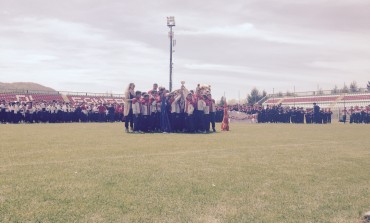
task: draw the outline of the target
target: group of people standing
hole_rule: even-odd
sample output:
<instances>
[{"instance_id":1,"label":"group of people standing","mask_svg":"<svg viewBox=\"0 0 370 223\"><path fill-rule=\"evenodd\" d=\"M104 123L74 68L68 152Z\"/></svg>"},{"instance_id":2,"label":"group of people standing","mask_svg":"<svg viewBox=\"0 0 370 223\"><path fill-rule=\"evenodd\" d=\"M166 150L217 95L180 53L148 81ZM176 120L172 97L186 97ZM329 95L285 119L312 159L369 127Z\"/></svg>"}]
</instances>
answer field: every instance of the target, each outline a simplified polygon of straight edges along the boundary
<instances>
[{"instance_id":1,"label":"group of people standing","mask_svg":"<svg viewBox=\"0 0 370 223\"><path fill-rule=\"evenodd\" d=\"M3 100L0 103L0 123L10 123L14 124L23 123L59 123L82 122L113 122L122 121L123 117L123 104L112 103L108 104L100 103L73 103L52 101L50 102L45 101L33 102L7 102Z\"/></svg>"},{"instance_id":2,"label":"group of people standing","mask_svg":"<svg viewBox=\"0 0 370 223\"><path fill-rule=\"evenodd\" d=\"M124 109L125 129L126 133L147 133L151 132L174 133L205 133L216 132L215 123L216 105L209 88L198 85L195 91L191 90L189 91L183 86L178 90L170 92L163 87L159 87L155 82L152 89L146 92L135 90L135 83L130 83L125 92L125 105Z\"/></svg>"},{"instance_id":3,"label":"group of people standing","mask_svg":"<svg viewBox=\"0 0 370 223\"><path fill-rule=\"evenodd\" d=\"M365 107L355 106L356 107L351 106L347 111L347 107L342 110L342 122L345 123L347 122L347 116L349 116L349 123L352 124L352 123L359 124L369 124L370 122L370 105Z\"/></svg>"},{"instance_id":4,"label":"group of people standing","mask_svg":"<svg viewBox=\"0 0 370 223\"><path fill-rule=\"evenodd\" d=\"M246 109L246 114L257 114L257 119L258 123L287 123L304 124L302 123L311 124L326 124L331 123L331 118L333 113L330 108L325 109L321 109L315 102L312 108L305 109L301 107L285 107L280 104L271 106L269 104L265 107L255 107Z\"/></svg>"}]
</instances>

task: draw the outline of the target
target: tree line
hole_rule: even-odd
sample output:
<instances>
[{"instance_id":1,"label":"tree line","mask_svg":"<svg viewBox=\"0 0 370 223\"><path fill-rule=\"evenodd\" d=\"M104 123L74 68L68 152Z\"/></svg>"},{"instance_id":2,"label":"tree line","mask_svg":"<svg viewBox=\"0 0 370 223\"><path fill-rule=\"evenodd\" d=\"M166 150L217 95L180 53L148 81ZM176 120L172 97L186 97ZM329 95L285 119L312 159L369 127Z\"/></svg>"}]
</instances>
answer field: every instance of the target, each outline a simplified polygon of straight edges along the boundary
<instances>
[{"instance_id":1,"label":"tree line","mask_svg":"<svg viewBox=\"0 0 370 223\"><path fill-rule=\"evenodd\" d=\"M261 104L260 101L268 95L264 89L261 93L255 86L247 96L247 98L242 99L239 103L236 99L232 99L228 101L229 106L230 105L241 104L246 104L250 106L252 106L258 103ZM346 83L344 83L343 87L339 88L336 84L334 87L331 91L332 94L349 93L353 93L360 92L361 87L358 87L358 85L356 81L352 81L348 87ZM285 94L283 92L279 92L275 95L278 97L287 96L295 96L294 92L287 91ZM323 95L324 91L320 88L314 93L317 95ZM219 106L223 106L225 101L225 97L222 97L218 104ZM368 81L367 84L367 91L370 92L370 81Z\"/></svg>"}]
</instances>

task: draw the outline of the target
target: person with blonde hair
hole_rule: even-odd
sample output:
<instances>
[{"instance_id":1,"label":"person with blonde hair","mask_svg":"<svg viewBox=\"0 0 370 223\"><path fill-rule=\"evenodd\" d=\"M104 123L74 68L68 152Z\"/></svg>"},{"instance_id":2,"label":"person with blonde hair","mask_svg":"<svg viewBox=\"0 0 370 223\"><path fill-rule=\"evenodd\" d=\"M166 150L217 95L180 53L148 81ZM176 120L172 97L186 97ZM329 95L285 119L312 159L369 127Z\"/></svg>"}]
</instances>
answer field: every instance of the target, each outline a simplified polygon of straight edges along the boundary
<instances>
[{"instance_id":1,"label":"person with blonde hair","mask_svg":"<svg viewBox=\"0 0 370 223\"><path fill-rule=\"evenodd\" d=\"M126 89L125 92L124 96L125 96L124 100L125 104L124 105L124 109L125 125L125 130L128 134L129 133L129 129L128 128L130 124L130 129L132 133L133 129L133 114L132 105L132 101L135 97L135 85L134 83L130 83Z\"/></svg>"}]
</instances>

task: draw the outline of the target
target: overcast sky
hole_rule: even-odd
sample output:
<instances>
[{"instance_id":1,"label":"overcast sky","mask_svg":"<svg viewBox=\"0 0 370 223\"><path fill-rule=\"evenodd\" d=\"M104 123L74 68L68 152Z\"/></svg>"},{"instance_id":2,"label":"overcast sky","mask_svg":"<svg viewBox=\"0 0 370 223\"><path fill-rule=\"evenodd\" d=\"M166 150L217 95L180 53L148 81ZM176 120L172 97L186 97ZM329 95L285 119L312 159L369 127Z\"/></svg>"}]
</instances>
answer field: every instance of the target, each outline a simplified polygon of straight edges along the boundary
<instances>
[{"instance_id":1,"label":"overcast sky","mask_svg":"<svg viewBox=\"0 0 370 223\"><path fill-rule=\"evenodd\" d=\"M0 82L32 81L51 87L57 90L122 93L130 81L136 83L137 89L149 90L154 81L168 88L169 47L168 30L166 23L166 16L176 16L175 36L176 42L174 57L174 87L180 86L180 81L185 80L188 88L194 88L197 83L211 84L215 98L221 97L225 93L228 98L238 98L239 91L242 98L254 87L269 93L281 91L302 91L321 89L332 89L336 84L340 87L355 80L360 87L365 87L370 77L370 0L237 0L231 1L203 0L170 1L166 0L62 0L0 0Z\"/></svg>"}]
</instances>

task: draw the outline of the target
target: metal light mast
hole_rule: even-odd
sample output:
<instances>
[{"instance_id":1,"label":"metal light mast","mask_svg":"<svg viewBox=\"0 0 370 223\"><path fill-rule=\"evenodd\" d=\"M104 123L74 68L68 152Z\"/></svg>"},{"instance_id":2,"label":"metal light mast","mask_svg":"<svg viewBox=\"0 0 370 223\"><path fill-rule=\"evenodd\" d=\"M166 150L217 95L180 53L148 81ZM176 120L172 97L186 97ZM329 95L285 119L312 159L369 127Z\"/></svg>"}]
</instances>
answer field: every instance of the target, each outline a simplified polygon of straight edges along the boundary
<instances>
[{"instance_id":1,"label":"metal light mast","mask_svg":"<svg viewBox=\"0 0 370 223\"><path fill-rule=\"evenodd\" d=\"M170 65L169 82L169 91L172 92L172 71L173 65L172 61L173 45L173 40L174 34L171 28L175 26L175 17L173 16L169 16L171 17L167 17L167 25L170 29L169 33L170 43Z\"/></svg>"}]
</instances>

